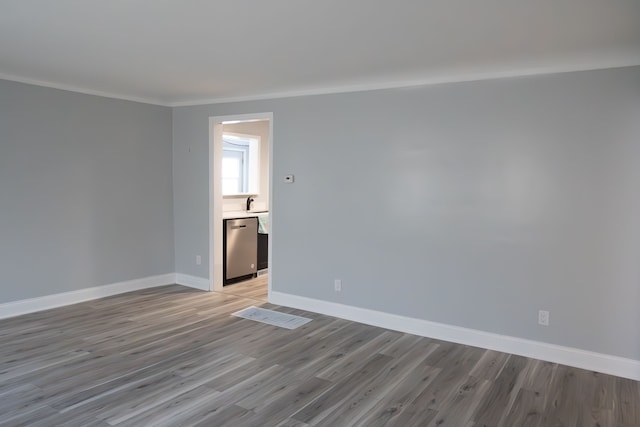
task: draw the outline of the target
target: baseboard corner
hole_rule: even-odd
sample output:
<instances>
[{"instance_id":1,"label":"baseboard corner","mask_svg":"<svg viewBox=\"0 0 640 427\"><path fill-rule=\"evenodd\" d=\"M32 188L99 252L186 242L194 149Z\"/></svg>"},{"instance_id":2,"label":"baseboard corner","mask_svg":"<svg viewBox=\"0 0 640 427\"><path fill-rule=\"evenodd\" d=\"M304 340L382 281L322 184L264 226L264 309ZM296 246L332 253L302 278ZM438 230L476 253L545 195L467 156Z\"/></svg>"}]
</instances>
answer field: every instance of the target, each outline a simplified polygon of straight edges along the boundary
<instances>
[{"instance_id":1,"label":"baseboard corner","mask_svg":"<svg viewBox=\"0 0 640 427\"><path fill-rule=\"evenodd\" d=\"M177 284L205 291L210 291L210 284L209 279L204 278L190 275L181 273L176 273L176 277L175 281Z\"/></svg>"}]
</instances>

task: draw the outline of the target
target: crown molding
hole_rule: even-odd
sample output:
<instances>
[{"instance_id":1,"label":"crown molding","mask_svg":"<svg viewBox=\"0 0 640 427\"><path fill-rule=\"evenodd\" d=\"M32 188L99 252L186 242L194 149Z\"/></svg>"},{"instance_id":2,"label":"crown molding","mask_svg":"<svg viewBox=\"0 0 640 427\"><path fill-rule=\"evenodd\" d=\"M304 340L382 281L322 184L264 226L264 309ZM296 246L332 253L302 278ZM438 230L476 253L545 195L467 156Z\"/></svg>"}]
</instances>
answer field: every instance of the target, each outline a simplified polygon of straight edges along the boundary
<instances>
[{"instance_id":1,"label":"crown molding","mask_svg":"<svg viewBox=\"0 0 640 427\"><path fill-rule=\"evenodd\" d=\"M296 97L346 93L394 89L413 88L452 83L458 83L542 75L567 73L581 71L587 71L640 66L640 55L632 56L623 60L605 61L600 63L578 64L569 64L523 68L516 68L509 70L479 70L467 72L459 72L443 73L422 79L389 81L373 83L323 87L314 89L308 89L293 91L286 91L233 97L213 98L189 101L172 102L167 105L174 107L182 107L241 102L267 100Z\"/></svg>"},{"instance_id":2,"label":"crown molding","mask_svg":"<svg viewBox=\"0 0 640 427\"><path fill-rule=\"evenodd\" d=\"M128 101L148 104L169 107L173 106L171 104L154 99L148 98L144 98L113 93L83 88L71 85L54 83L52 82L26 78L10 75L0 73L0 79L14 82L27 84L61 90L83 94Z\"/></svg>"},{"instance_id":3,"label":"crown molding","mask_svg":"<svg viewBox=\"0 0 640 427\"><path fill-rule=\"evenodd\" d=\"M640 54L636 55L624 55L619 57L602 60L531 67L512 67L508 70L488 69L481 69L465 71L446 71L420 79L391 80L368 83L347 85L325 86L317 88L243 95L239 96L205 98L192 100L168 102L150 98L144 98L88 89L75 86L19 77L0 73L0 79L90 95L168 107L183 107L230 103L267 100L298 97L394 89L422 87L434 85L532 76L607 69L640 66Z\"/></svg>"}]
</instances>

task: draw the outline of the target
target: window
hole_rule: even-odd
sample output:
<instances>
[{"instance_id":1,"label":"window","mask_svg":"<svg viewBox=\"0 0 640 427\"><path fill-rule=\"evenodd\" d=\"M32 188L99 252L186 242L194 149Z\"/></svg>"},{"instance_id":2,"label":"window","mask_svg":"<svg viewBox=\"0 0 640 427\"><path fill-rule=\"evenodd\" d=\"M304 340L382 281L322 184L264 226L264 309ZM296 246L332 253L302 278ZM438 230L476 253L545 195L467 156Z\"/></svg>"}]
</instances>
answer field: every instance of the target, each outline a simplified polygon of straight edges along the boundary
<instances>
[{"instance_id":1,"label":"window","mask_svg":"<svg viewBox=\"0 0 640 427\"><path fill-rule=\"evenodd\" d=\"M239 150L223 148L222 178L223 194L228 194L243 193L247 192L246 181L244 175L245 152Z\"/></svg>"},{"instance_id":2,"label":"window","mask_svg":"<svg viewBox=\"0 0 640 427\"><path fill-rule=\"evenodd\" d=\"M222 177L222 195L247 194L257 194L258 190L259 141L259 137L255 136L226 133L223 136Z\"/></svg>"}]
</instances>

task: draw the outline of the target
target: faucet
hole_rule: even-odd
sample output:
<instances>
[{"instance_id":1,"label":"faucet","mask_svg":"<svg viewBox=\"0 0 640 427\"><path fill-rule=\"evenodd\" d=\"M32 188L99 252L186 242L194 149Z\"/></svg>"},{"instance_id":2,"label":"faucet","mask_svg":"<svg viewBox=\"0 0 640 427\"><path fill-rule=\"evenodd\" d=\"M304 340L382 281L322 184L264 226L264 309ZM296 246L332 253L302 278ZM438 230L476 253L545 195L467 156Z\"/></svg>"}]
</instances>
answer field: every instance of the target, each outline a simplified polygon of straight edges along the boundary
<instances>
[{"instance_id":1,"label":"faucet","mask_svg":"<svg viewBox=\"0 0 640 427\"><path fill-rule=\"evenodd\" d=\"M246 210L249 211L250 211L251 207L251 204L254 200L255 199L251 196L250 195L247 199L246 204Z\"/></svg>"}]
</instances>

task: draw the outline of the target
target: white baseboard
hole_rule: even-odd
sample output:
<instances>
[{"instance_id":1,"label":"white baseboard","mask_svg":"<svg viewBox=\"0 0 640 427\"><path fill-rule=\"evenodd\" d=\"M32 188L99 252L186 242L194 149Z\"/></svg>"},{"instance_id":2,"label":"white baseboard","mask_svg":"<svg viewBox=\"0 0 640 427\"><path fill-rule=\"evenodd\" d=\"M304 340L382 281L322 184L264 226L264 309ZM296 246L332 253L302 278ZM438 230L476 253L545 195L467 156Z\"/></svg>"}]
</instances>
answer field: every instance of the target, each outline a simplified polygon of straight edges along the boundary
<instances>
[{"instance_id":1,"label":"white baseboard","mask_svg":"<svg viewBox=\"0 0 640 427\"><path fill-rule=\"evenodd\" d=\"M175 274L170 273L161 275L153 276L100 286L61 293L28 299L21 300L0 304L0 319L12 317L20 315L49 309L109 296L154 287L175 284Z\"/></svg>"},{"instance_id":2,"label":"white baseboard","mask_svg":"<svg viewBox=\"0 0 640 427\"><path fill-rule=\"evenodd\" d=\"M195 276L180 273L176 273L175 278L175 283L185 286L205 291L210 291L210 283L209 279L207 279Z\"/></svg>"},{"instance_id":3,"label":"white baseboard","mask_svg":"<svg viewBox=\"0 0 640 427\"><path fill-rule=\"evenodd\" d=\"M514 354L632 379L640 381L640 360L630 359L574 348L455 326L366 309L273 291L268 298L270 303L314 312L371 325L427 337Z\"/></svg>"}]
</instances>

